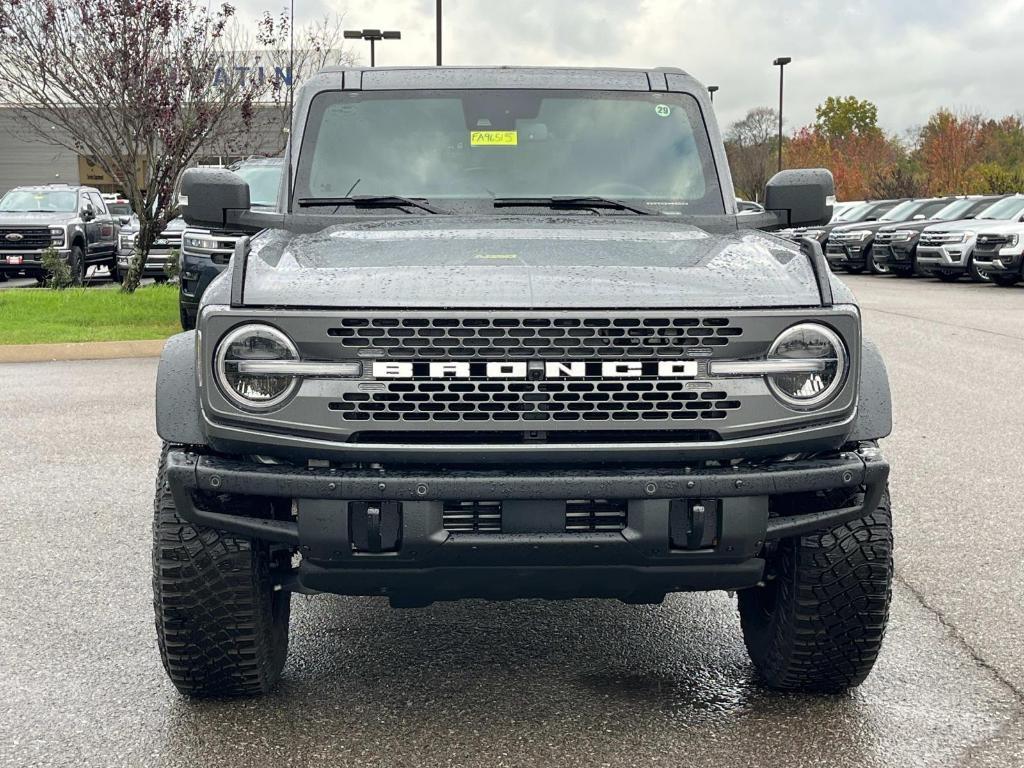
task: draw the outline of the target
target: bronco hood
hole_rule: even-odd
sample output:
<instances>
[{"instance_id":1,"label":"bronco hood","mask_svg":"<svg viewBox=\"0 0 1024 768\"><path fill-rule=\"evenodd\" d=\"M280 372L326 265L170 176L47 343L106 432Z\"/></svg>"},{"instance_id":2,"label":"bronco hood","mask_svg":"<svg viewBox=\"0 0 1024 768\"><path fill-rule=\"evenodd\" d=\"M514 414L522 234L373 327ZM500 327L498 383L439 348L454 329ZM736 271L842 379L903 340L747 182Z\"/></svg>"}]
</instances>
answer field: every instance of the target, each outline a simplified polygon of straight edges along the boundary
<instances>
[{"instance_id":1,"label":"bronco hood","mask_svg":"<svg viewBox=\"0 0 1024 768\"><path fill-rule=\"evenodd\" d=\"M754 230L715 235L683 223L643 217L548 217L460 218L415 216L401 221L390 219L347 223L306 235L274 230L254 241L245 272L243 303L293 307L440 308L674 308L819 306L821 299L809 259L790 243Z\"/></svg>"}]
</instances>

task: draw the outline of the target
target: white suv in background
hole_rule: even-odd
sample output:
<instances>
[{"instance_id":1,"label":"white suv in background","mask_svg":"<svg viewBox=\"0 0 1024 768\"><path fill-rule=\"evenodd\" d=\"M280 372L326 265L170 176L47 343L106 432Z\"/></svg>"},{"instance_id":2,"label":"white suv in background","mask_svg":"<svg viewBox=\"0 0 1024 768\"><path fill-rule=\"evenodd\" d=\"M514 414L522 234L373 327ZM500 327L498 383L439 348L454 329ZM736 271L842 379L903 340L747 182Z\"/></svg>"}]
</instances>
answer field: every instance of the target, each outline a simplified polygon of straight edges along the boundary
<instances>
[{"instance_id":1,"label":"white suv in background","mask_svg":"<svg viewBox=\"0 0 1024 768\"><path fill-rule=\"evenodd\" d=\"M1024 276L1024 222L1011 222L1003 224L996 224L977 231L973 256L976 267L998 285L1008 287L1020 282Z\"/></svg>"},{"instance_id":2,"label":"white suv in background","mask_svg":"<svg viewBox=\"0 0 1024 768\"><path fill-rule=\"evenodd\" d=\"M940 223L926 228L921 235L917 252L917 266L922 273L932 275L945 282L951 282L966 274L979 283L989 281L988 273L980 269L974 261L974 250L978 233L990 230L1001 223L1019 223L1024 221L1024 195L1018 194L1000 200L982 212L975 219Z\"/></svg>"}]
</instances>

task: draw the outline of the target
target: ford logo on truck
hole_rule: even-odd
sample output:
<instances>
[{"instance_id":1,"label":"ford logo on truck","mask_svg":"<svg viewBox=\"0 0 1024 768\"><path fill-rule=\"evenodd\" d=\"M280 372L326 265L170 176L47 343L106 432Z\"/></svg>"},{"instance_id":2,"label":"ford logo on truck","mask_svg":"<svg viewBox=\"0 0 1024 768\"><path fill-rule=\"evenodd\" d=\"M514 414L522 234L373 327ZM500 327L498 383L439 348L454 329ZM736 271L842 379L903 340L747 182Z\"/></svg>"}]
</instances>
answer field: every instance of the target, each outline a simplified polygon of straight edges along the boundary
<instances>
[{"instance_id":1,"label":"ford logo on truck","mask_svg":"<svg viewBox=\"0 0 1024 768\"><path fill-rule=\"evenodd\" d=\"M405 379L418 378L441 379L537 379L634 378L649 377L671 379L692 379L698 375L698 363L694 360L661 360L657 361L560 362L552 361L507 361L472 362L466 361L427 362L396 362L374 361L372 368L373 377L379 379Z\"/></svg>"},{"instance_id":2,"label":"ford logo on truck","mask_svg":"<svg viewBox=\"0 0 1024 768\"><path fill-rule=\"evenodd\" d=\"M14 242L20 241L24 239L24 236L20 233L14 232L10 232L5 237L6 240Z\"/></svg>"}]
</instances>

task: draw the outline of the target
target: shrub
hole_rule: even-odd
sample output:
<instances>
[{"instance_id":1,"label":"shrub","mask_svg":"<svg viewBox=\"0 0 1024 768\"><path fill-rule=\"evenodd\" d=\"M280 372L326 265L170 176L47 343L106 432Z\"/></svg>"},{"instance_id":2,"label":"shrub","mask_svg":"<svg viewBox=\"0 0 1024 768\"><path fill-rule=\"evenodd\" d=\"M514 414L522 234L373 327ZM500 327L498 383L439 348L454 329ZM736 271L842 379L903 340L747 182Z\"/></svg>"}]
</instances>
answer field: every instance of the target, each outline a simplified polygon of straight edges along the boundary
<instances>
[{"instance_id":1,"label":"shrub","mask_svg":"<svg viewBox=\"0 0 1024 768\"><path fill-rule=\"evenodd\" d=\"M171 252L170 257L164 266L164 271L167 276L168 280L173 280L179 277L181 265L181 258L180 251L176 249Z\"/></svg>"},{"instance_id":2,"label":"shrub","mask_svg":"<svg viewBox=\"0 0 1024 768\"><path fill-rule=\"evenodd\" d=\"M63 290L72 286L73 282L70 267L66 259L59 254L56 249L51 246L43 252L41 262L48 276L46 282L47 287L56 290Z\"/></svg>"}]
</instances>

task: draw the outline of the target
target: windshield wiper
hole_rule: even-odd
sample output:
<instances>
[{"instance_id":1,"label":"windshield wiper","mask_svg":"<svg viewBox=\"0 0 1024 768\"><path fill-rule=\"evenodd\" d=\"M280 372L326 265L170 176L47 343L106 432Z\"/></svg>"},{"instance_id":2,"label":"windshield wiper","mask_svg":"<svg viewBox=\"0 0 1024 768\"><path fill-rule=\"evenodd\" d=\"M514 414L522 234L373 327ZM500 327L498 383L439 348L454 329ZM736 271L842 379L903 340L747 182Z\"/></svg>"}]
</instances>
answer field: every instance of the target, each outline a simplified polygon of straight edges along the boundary
<instances>
[{"instance_id":1,"label":"windshield wiper","mask_svg":"<svg viewBox=\"0 0 1024 768\"><path fill-rule=\"evenodd\" d=\"M494 207L543 207L572 209L591 208L605 208L628 211L642 215L660 215L661 212L637 203L628 203L617 199L598 196L553 196L549 197L498 197L493 200Z\"/></svg>"},{"instance_id":2,"label":"windshield wiper","mask_svg":"<svg viewBox=\"0 0 1024 768\"><path fill-rule=\"evenodd\" d=\"M298 206L303 207L331 206L338 207L346 206L372 208L392 208L413 207L434 214L443 214L447 212L432 206L421 200L393 195L359 195L348 197L326 197L302 198L298 200Z\"/></svg>"}]
</instances>

